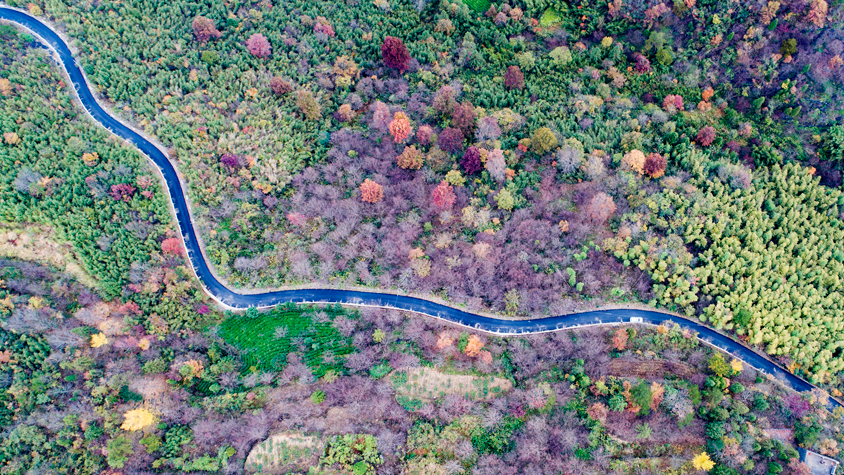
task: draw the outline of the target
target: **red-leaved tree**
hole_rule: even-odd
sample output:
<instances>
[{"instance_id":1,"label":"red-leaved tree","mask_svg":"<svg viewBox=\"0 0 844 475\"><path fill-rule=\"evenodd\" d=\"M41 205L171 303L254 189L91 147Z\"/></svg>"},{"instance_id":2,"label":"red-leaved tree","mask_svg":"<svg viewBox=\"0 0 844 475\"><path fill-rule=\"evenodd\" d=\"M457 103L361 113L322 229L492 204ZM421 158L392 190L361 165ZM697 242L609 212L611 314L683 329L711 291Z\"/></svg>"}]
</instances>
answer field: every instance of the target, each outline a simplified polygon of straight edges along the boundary
<instances>
[{"instance_id":1,"label":"red-leaved tree","mask_svg":"<svg viewBox=\"0 0 844 475\"><path fill-rule=\"evenodd\" d=\"M383 186L367 178L360 186L361 197L362 201L373 204L375 204L383 198Z\"/></svg>"},{"instance_id":2,"label":"red-leaved tree","mask_svg":"<svg viewBox=\"0 0 844 475\"><path fill-rule=\"evenodd\" d=\"M121 200L126 202L130 202L136 190L134 186L128 184L124 184L119 184L111 185L109 194L113 199L117 200Z\"/></svg>"},{"instance_id":3,"label":"red-leaved tree","mask_svg":"<svg viewBox=\"0 0 844 475\"><path fill-rule=\"evenodd\" d=\"M253 56L260 58L265 58L271 55L271 45L265 36L259 33L255 33L250 36L246 44L249 51Z\"/></svg>"},{"instance_id":4,"label":"red-leaved tree","mask_svg":"<svg viewBox=\"0 0 844 475\"><path fill-rule=\"evenodd\" d=\"M221 32L217 30L214 21L202 16L198 16L193 20L192 25L193 31L196 38L199 42L206 42L212 38L216 39L221 37Z\"/></svg>"},{"instance_id":5,"label":"red-leaved tree","mask_svg":"<svg viewBox=\"0 0 844 475\"><path fill-rule=\"evenodd\" d=\"M182 251L182 247L181 240L174 237L165 239L161 244L161 249L164 254L176 256L180 255Z\"/></svg>"},{"instance_id":6,"label":"red-leaved tree","mask_svg":"<svg viewBox=\"0 0 844 475\"><path fill-rule=\"evenodd\" d=\"M505 73L504 80L505 88L509 90L520 90L525 87L525 83L524 76L519 66L509 66Z\"/></svg>"},{"instance_id":7,"label":"red-leaved tree","mask_svg":"<svg viewBox=\"0 0 844 475\"><path fill-rule=\"evenodd\" d=\"M707 147L712 144L715 138L716 134L714 127L710 126L706 126L699 131L696 138L698 143L703 146Z\"/></svg>"},{"instance_id":8,"label":"red-leaved tree","mask_svg":"<svg viewBox=\"0 0 844 475\"><path fill-rule=\"evenodd\" d=\"M435 187L432 193L432 199L433 203L438 209L443 210L451 208L454 204L456 200L456 196L451 185L447 181L443 180L437 187Z\"/></svg>"},{"instance_id":9,"label":"red-leaved tree","mask_svg":"<svg viewBox=\"0 0 844 475\"><path fill-rule=\"evenodd\" d=\"M658 178L664 175L667 165L667 161L665 157L658 153L650 153L646 158L644 165L644 172L652 178Z\"/></svg>"},{"instance_id":10,"label":"red-leaved tree","mask_svg":"<svg viewBox=\"0 0 844 475\"><path fill-rule=\"evenodd\" d=\"M412 128L409 120L407 116L404 112L399 111L394 114L394 118L389 125L389 130L393 137L395 143L402 143L407 139L412 131Z\"/></svg>"},{"instance_id":11,"label":"red-leaved tree","mask_svg":"<svg viewBox=\"0 0 844 475\"><path fill-rule=\"evenodd\" d=\"M407 70L410 58L409 52L401 39L390 36L386 36L381 46L382 58L386 66L403 72Z\"/></svg>"},{"instance_id":12,"label":"red-leaved tree","mask_svg":"<svg viewBox=\"0 0 844 475\"><path fill-rule=\"evenodd\" d=\"M480 150L474 146L470 146L465 153L461 161L461 165L465 172L469 175L475 174L479 172L483 169L483 164L480 155Z\"/></svg>"},{"instance_id":13,"label":"red-leaved tree","mask_svg":"<svg viewBox=\"0 0 844 475\"><path fill-rule=\"evenodd\" d=\"M464 138L464 134L459 128L449 127L442 131L438 136L438 144L441 149L447 152L456 153L462 149Z\"/></svg>"}]
</instances>

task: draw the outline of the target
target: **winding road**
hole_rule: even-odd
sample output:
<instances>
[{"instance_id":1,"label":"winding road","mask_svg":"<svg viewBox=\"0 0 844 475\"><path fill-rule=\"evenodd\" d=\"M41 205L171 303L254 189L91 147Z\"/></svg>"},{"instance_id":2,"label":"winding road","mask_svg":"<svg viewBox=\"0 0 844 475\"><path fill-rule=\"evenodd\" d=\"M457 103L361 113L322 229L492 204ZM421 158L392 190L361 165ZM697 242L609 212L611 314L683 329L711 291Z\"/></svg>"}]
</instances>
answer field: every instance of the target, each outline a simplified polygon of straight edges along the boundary
<instances>
[{"instance_id":1,"label":"winding road","mask_svg":"<svg viewBox=\"0 0 844 475\"><path fill-rule=\"evenodd\" d=\"M298 303L336 303L345 305L390 308L422 314L480 331L498 335L514 335L540 333L593 325L615 325L625 323L657 325L667 322L675 322L683 328L697 332L699 339L732 355L757 369L771 375L797 391L811 391L815 386L791 373L763 355L700 323L678 316L651 310L631 309L603 310L528 320L512 320L487 317L419 298L385 293L330 289L305 289L246 294L236 292L222 284L214 275L204 257L190 214L186 194L175 167L163 151L140 134L107 112L94 96L87 80L65 41L49 26L25 12L0 5L0 19L27 29L52 51L72 83L79 101L94 120L138 149L158 167L166 186L190 264L205 291L222 306L232 309L242 309L250 307L266 308L289 302ZM829 409L843 405L838 401L830 398Z\"/></svg>"}]
</instances>

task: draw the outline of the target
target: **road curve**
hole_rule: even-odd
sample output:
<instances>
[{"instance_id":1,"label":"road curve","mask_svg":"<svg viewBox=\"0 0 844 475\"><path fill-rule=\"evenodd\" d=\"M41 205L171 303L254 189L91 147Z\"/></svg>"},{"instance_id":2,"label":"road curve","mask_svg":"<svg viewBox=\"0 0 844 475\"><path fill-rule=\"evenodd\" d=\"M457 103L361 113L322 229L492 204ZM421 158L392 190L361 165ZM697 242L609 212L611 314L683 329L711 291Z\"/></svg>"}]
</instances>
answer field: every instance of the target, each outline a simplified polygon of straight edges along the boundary
<instances>
[{"instance_id":1,"label":"road curve","mask_svg":"<svg viewBox=\"0 0 844 475\"><path fill-rule=\"evenodd\" d=\"M247 294L238 293L222 284L212 273L203 255L189 212L186 195L176 170L165 153L154 144L107 112L94 96L82 71L64 40L47 25L25 12L0 5L0 19L20 26L30 31L53 52L72 83L79 101L94 120L138 149L158 167L164 179L189 261L195 274L206 292L223 306L232 309L242 309L250 307L266 308L289 302L296 303L336 303L346 305L391 308L423 314L469 328L497 335L514 335L540 333L585 326L630 323L657 325L667 322L677 323L683 328L697 332L699 339L732 355L757 369L771 375L797 391L811 391L815 386L789 372L763 355L700 323L678 316L651 310L629 309L602 310L528 320L507 320L478 315L455 308L418 298L385 293L329 289L306 289ZM830 399L829 409L843 405L838 400Z\"/></svg>"}]
</instances>

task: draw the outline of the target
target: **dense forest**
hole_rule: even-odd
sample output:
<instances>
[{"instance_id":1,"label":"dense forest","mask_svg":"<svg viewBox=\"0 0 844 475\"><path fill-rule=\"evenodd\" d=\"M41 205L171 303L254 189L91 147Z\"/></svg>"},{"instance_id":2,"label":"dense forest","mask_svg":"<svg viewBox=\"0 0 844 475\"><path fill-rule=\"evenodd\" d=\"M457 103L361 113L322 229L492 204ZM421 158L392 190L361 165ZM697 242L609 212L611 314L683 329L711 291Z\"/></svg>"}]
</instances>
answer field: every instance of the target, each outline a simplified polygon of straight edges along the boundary
<instances>
[{"instance_id":1,"label":"dense forest","mask_svg":"<svg viewBox=\"0 0 844 475\"><path fill-rule=\"evenodd\" d=\"M797 456L797 444L836 458L844 409L829 414L822 392L800 395L733 359L702 345L694 335L671 326L597 328L507 339L476 334L393 311L282 307L263 313L252 310L238 316L212 313L207 320L175 332L145 324L145 313L130 301L111 300L77 282L75 277L26 262L0 259L0 427L0 473L182 473L517 474L656 473L665 474L810 473Z\"/></svg>"},{"instance_id":2,"label":"dense forest","mask_svg":"<svg viewBox=\"0 0 844 475\"><path fill-rule=\"evenodd\" d=\"M9 3L55 23L69 38L91 82L114 112L164 144L184 176L198 229L216 272L235 288L252 289L312 284L326 287L386 289L434 298L464 308L522 319L636 301L696 318L770 355L788 369L841 397L844 385L844 197L841 191L844 164L842 3L800 0L758 2L586 0L316 2L45 1ZM0 262L0 473L398 473L441 474L710 473L809 474L796 455L797 445L838 458L844 414L827 412L824 392L799 395L671 326L602 328L504 340L394 312L308 307L223 315L205 295L189 271L158 175L139 153L82 116L62 75L28 34L0 24L0 221L52 231L52 239L69 243L94 289L74 276L17 259Z\"/></svg>"},{"instance_id":3,"label":"dense forest","mask_svg":"<svg viewBox=\"0 0 844 475\"><path fill-rule=\"evenodd\" d=\"M757 4L690 1L670 3L539 2L490 4L378 2L325 3L200 5L189 3L26 3L30 12L53 18L75 41L83 67L114 109L166 145L184 173L207 255L220 275L235 287L268 288L302 284L389 289L434 297L466 308L516 316L560 314L606 302L640 301L702 318L762 348L796 373L840 391L844 357L841 312L844 253L833 244L841 239L844 198L840 192L844 130L841 125L841 9L822 0ZM18 181L33 180L22 171Z\"/></svg>"}]
</instances>

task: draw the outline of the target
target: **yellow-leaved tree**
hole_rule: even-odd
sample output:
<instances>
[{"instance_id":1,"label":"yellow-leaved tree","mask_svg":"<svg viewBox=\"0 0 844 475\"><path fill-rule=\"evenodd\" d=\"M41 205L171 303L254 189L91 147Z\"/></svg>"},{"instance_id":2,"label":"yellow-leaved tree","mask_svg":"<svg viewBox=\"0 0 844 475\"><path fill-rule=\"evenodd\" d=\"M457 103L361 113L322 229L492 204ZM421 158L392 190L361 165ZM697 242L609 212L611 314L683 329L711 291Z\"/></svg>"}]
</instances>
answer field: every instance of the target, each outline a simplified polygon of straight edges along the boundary
<instances>
[{"instance_id":1,"label":"yellow-leaved tree","mask_svg":"<svg viewBox=\"0 0 844 475\"><path fill-rule=\"evenodd\" d=\"M143 408L139 408L128 411L124 415L124 422L121 426L122 430L132 431L136 431L152 425L156 423L156 417L149 411Z\"/></svg>"},{"instance_id":2,"label":"yellow-leaved tree","mask_svg":"<svg viewBox=\"0 0 844 475\"><path fill-rule=\"evenodd\" d=\"M103 346L109 343L108 338L101 332L91 336L91 348L97 348Z\"/></svg>"},{"instance_id":3,"label":"yellow-leaved tree","mask_svg":"<svg viewBox=\"0 0 844 475\"><path fill-rule=\"evenodd\" d=\"M707 452L702 452L693 458L692 463L695 469L698 470L708 471L714 468L715 464L710 458Z\"/></svg>"}]
</instances>

